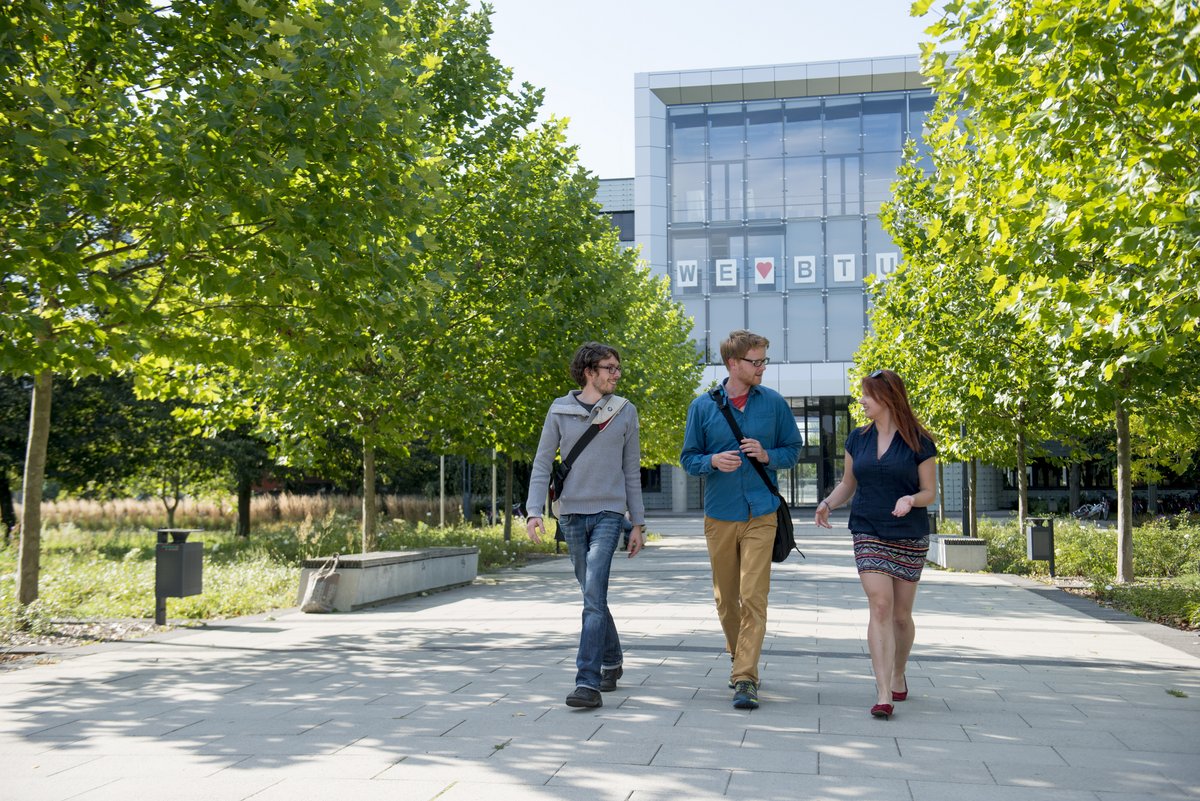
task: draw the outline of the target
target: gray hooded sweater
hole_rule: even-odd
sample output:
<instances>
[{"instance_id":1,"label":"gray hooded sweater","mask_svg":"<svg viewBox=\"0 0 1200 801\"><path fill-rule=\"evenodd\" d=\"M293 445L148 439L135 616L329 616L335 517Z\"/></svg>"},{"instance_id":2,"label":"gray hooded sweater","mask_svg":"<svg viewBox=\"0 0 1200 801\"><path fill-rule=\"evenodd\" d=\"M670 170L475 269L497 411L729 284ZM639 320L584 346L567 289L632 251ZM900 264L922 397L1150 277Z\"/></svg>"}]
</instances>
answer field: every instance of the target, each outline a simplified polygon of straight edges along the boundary
<instances>
[{"instance_id":1,"label":"gray hooded sweater","mask_svg":"<svg viewBox=\"0 0 1200 801\"><path fill-rule=\"evenodd\" d=\"M645 525L644 510L641 490L639 424L636 408L627 402L581 452L566 478L559 506L560 514L592 514L605 511L628 512L634 525ZM556 454L566 457L594 419L601 414L616 396L608 395L601 398L590 413L575 399L580 390L574 390L552 403L544 423L532 469L526 507L529 517L541 517L547 499L550 471Z\"/></svg>"}]
</instances>

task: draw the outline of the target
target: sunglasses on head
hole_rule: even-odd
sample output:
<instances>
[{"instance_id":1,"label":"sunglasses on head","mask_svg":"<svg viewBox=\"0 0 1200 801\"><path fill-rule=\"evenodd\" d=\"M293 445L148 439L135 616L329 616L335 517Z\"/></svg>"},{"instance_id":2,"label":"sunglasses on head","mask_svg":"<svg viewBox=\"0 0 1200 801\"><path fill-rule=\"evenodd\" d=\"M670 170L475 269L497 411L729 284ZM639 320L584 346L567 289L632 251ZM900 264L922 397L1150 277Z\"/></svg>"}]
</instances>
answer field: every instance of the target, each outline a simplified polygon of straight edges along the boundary
<instances>
[{"instance_id":1,"label":"sunglasses on head","mask_svg":"<svg viewBox=\"0 0 1200 801\"><path fill-rule=\"evenodd\" d=\"M869 374L867 378L875 379L883 377L885 371L881 369L880 370L876 370Z\"/></svg>"}]
</instances>

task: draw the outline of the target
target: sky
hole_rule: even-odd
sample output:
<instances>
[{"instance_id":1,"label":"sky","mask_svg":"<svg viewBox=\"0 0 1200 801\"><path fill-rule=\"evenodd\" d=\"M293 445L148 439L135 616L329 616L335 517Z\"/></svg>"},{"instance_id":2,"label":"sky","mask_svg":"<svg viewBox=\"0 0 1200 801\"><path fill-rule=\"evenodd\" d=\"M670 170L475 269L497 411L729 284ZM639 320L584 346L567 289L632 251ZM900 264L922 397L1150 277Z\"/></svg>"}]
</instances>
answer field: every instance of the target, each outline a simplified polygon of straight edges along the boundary
<instances>
[{"instance_id":1,"label":"sky","mask_svg":"<svg viewBox=\"0 0 1200 801\"><path fill-rule=\"evenodd\" d=\"M601 178L625 178L634 176L634 74L640 72L698 69L880 57L916 54L933 14L917 20L909 16L911 0L628 0L490 0L494 32L490 51L514 72L516 83L527 82L545 89L544 116L569 117L568 139L579 147L580 163Z\"/></svg>"}]
</instances>

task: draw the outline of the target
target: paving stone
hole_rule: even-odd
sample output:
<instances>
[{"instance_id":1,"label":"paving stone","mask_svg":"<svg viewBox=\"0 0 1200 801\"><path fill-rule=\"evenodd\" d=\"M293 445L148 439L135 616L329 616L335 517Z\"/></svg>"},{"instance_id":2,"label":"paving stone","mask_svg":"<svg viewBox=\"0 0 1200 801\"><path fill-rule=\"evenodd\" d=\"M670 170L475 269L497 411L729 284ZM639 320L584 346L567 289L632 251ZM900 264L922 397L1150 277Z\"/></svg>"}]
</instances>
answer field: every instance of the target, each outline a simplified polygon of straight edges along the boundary
<instances>
[{"instance_id":1,"label":"paving stone","mask_svg":"<svg viewBox=\"0 0 1200 801\"><path fill-rule=\"evenodd\" d=\"M325 616L279 611L273 621L247 618L106 647L73 649L57 662L0 672L0 797L5 801L170 799L174 801L296 801L334 797L399 800L709 801L717 798L921 801L1200 801L1200 659L1147 637L1148 628L1102 622L1005 577L927 570L917 599L917 639L907 675L910 695L889 721L869 717L875 687L865 641L867 613L845 532L825 532L801 523L810 559L774 568L768 634L760 667L764 684L759 710L734 710L726 684L730 665L713 607L710 575L698 518L669 518L670 533L636 560L615 560L611 596L626 653L624 678L598 710L572 710L562 702L574 680L580 597L567 559L547 560L473 585L360 612Z\"/></svg>"}]
</instances>

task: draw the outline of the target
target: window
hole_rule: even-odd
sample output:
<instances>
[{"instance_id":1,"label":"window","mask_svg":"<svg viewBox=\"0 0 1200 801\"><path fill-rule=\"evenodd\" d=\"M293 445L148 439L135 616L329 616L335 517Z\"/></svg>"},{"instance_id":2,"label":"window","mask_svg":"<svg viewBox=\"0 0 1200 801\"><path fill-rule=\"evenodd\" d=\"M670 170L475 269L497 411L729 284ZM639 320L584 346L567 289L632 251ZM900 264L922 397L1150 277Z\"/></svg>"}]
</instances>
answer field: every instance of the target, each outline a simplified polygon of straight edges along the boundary
<instances>
[{"instance_id":1,"label":"window","mask_svg":"<svg viewBox=\"0 0 1200 801\"><path fill-rule=\"evenodd\" d=\"M642 467L640 471L641 479L641 487L644 492L662 492L662 476L661 465L657 465L649 468Z\"/></svg>"},{"instance_id":2,"label":"window","mask_svg":"<svg viewBox=\"0 0 1200 801\"><path fill-rule=\"evenodd\" d=\"M860 158L856 156L831 156L826 158L827 215L832 216L862 213L859 183Z\"/></svg>"},{"instance_id":3,"label":"window","mask_svg":"<svg viewBox=\"0 0 1200 801\"><path fill-rule=\"evenodd\" d=\"M635 240L634 229L634 211L624 211L622 212L613 212L608 214L611 224L618 229L619 241L624 242L631 242Z\"/></svg>"},{"instance_id":4,"label":"window","mask_svg":"<svg viewBox=\"0 0 1200 801\"><path fill-rule=\"evenodd\" d=\"M705 165L701 163L674 164L671 169L671 222L703 222L705 218Z\"/></svg>"},{"instance_id":5,"label":"window","mask_svg":"<svg viewBox=\"0 0 1200 801\"><path fill-rule=\"evenodd\" d=\"M754 159L746 162L746 219L779 219L784 216L783 197L784 176L782 159Z\"/></svg>"},{"instance_id":6,"label":"window","mask_svg":"<svg viewBox=\"0 0 1200 801\"><path fill-rule=\"evenodd\" d=\"M668 125L672 160L676 162L687 161L703 161L705 157L705 118L702 109L685 109L681 110L672 110Z\"/></svg>"},{"instance_id":7,"label":"window","mask_svg":"<svg viewBox=\"0 0 1200 801\"><path fill-rule=\"evenodd\" d=\"M822 217L824 208L824 186L822 157L818 156L787 158L785 170L786 188L786 216L791 217Z\"/></svg>"},{"instance_id":8,"label":"window","mask_svg":"<svg viewBox=\"0 0 1200 801\"><path fill-rule=\"evenodd\" d=\"M901 95L883 95L865 98L862 105L863 119L863 148L864 152L897 151L902 148L904 132L905 98Z\"/></svg>"},{"instance_id":9,"label":"window","mask_svg":"<svg viewBox=\"0 0 1200 801\"><path fill-rule=\"evenodd\" d=\"M878 213L882 203L891 197L891 185L896 179L902 156L900 151L869 153L863 155L863 189L865 213L870 214Z\"/></svg>"},{"instance_id":10,"label":"window","mask_svg":"<svg viewBox=\"0 0 1200 801\"><path fill-rule=\"evenodd\" d=\"M743 204L743 177L745 162L738 161L730 163L714 163L710 165L711 221L718 222L741 221L744 213Z\"/></svg>"},{"instance_id":11,"label":"window","mask_svg":"<svg viewBox=\"0 0 1200 801\"><path fill-rule=\"evenodd\" d=\"M784 125L785 151L787 155L816 155L822 152L822 131L820 102L816 100L809 101L790 101L784 112Z\"/></svg>"},{"instance_id":12,"label":"window","mask_svg":"<svg viewBox=\"0 0 1200 801\"><path fill-rule=\"evenodd\" d=\"M782 108L776 103L768 105L749 105L747 115L747 153L750 158L777 157L782 155L783 116Z\"/></svg>"},{"instance_id":13,"label":"window","mask_svg":"<svg viewBox=\"0 0 1200 801\"><path fill-rule=\"evenodd\" d=\"M861 104L857 98L849 99L838 98L826 100L824 127L824 152L828 154L846 154L857 153L861 150L860 132L861 116Z\"/></svg>"},{"instance_id":14,"label":"window","mask_svg":"<svg viewBox=\"0 0 1200 801\"><path fill-rule=\"evenodd\" d=\"M744 129L745 115L739 105L730 110L715 108L709 111L709 158L714 161L740 160L745 157L744 140L745 136Z\"/></svg>"}]
</instances>

